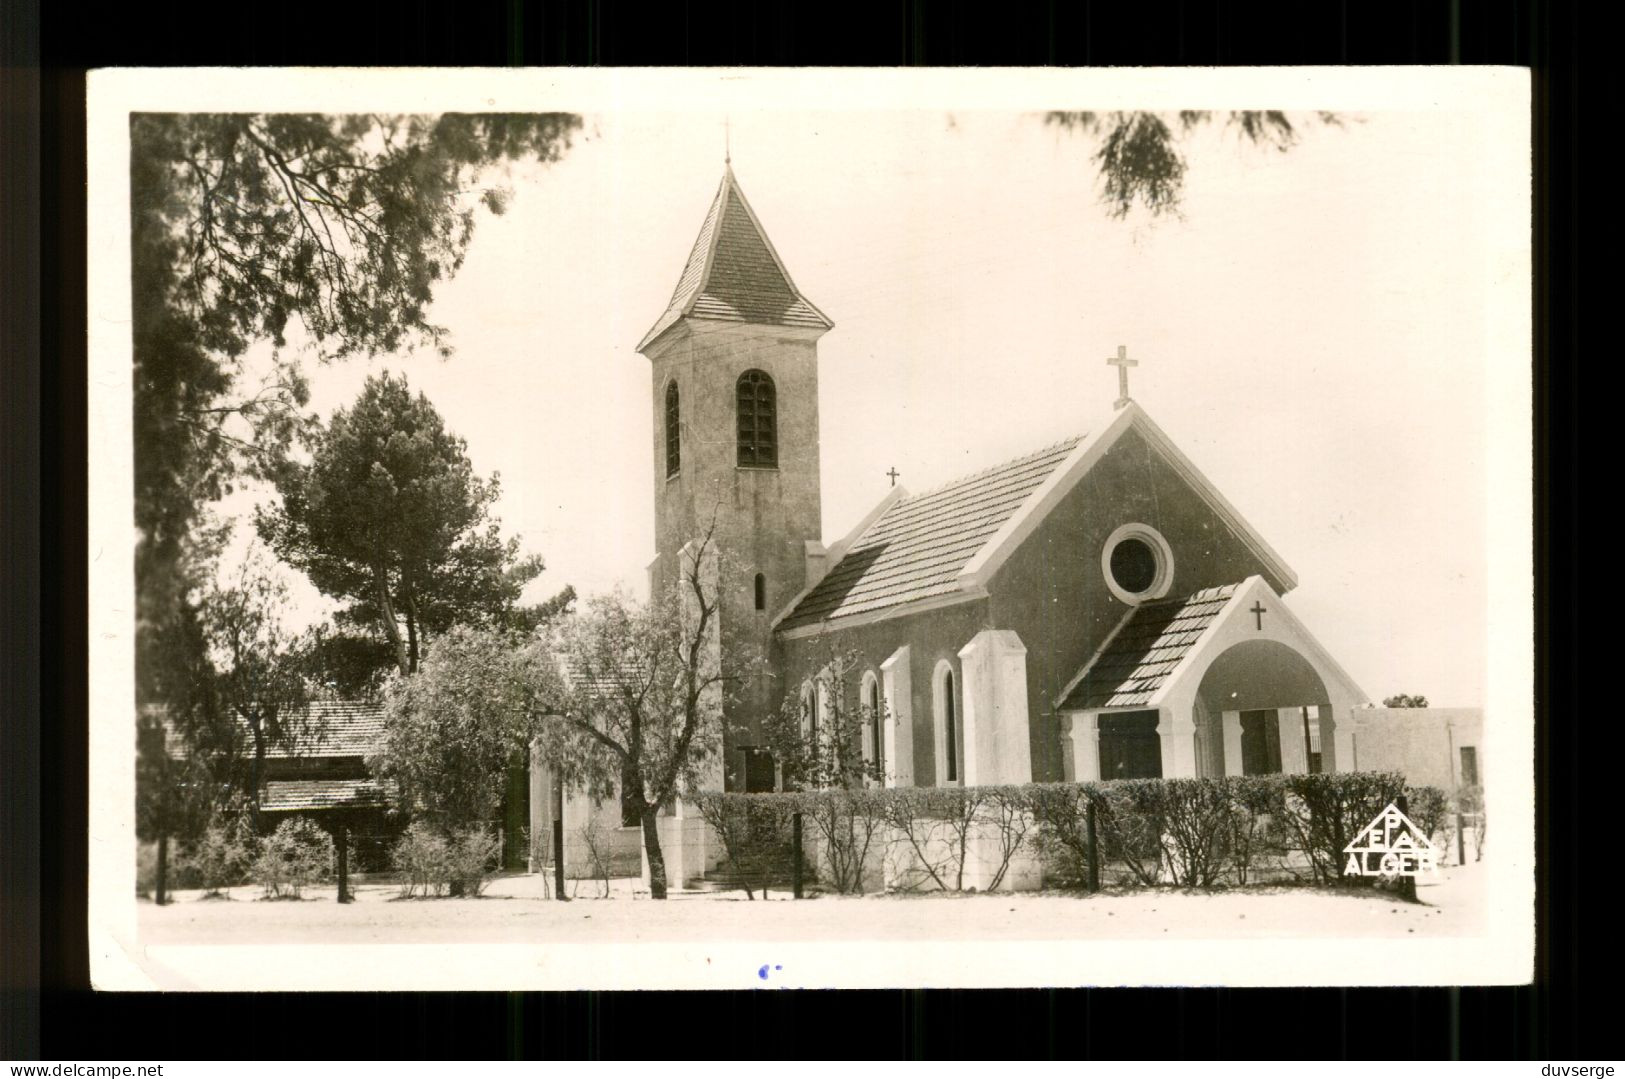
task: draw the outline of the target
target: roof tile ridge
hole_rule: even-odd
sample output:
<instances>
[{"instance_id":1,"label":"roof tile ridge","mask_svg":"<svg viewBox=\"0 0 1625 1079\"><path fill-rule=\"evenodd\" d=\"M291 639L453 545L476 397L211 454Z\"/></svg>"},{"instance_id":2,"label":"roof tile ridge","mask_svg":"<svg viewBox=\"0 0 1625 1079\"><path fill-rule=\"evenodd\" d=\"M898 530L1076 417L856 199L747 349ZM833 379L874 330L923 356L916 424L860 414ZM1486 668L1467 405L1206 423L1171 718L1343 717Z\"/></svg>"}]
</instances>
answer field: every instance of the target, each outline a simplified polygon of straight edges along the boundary
<instances>
[{"instance_id":1,"label":"roof tile ridge","mask_svg":"<svg viewBox=\"0 0 1625 1079\"><path fill-rule=\"evenodd\" d=\"M1041 448L953 478L935 486L900 499L894 508L916 502L926 497L938 494L949 488L968 483L998 471L1034 461L1064 448L1071 448L1088 436L1087 432L1064 439Z\"/></svg>"}]
</instances>

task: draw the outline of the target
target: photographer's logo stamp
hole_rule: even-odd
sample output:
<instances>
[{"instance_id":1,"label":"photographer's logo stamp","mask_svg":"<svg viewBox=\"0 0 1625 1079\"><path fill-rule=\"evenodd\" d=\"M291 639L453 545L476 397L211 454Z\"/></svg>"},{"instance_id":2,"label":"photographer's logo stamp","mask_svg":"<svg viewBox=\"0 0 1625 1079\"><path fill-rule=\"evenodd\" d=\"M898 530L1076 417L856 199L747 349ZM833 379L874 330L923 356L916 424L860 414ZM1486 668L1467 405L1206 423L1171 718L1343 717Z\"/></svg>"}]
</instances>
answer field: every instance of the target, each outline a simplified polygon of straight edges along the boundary
<instances>
[{"instance_id":1,"label":"photographer's logo stamp","mask_svg":"<svg viewBox=\"0 0 1625 1079\"><path fill-rule=\"evenodd\" d=\"M1437 850L1422 832L1394 803L1390 804L1343 849L1348 856L1343 875L1394 877L1416 876L1421 873L1434 873L1437 869Z\"/></svg>"}]
</instances>

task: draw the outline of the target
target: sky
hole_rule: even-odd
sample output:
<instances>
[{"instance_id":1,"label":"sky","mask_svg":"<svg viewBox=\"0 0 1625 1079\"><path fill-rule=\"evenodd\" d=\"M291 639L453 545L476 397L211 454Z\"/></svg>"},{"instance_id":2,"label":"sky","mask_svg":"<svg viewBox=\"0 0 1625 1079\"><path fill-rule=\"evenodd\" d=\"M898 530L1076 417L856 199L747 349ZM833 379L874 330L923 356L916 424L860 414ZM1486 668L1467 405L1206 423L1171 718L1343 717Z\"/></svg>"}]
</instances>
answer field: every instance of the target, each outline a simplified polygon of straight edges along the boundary
<instances>
[{"instance_id":1,"label":"sky","mask_svg":"<svg viewBox=\"0 0 1625 1079\"><path fill-rule=\"evenodd\" d=\"M1288 604L1371 697L1420 692L1437 705L1481 705L1485 694L1490 395L1506 376L1489 368L1499 253L1487 247L1502 176L1486 164L1497 134L1479 114L1426 109L1345 114L1342 126L1307 125L1288 153L1255 147L1216 124L1190 137L1182 218L1110 217L1100 202L1093 141L1044 125L1041 114L990 109L819 112L744 107L730 112L619 110L587 115L582 136L561 162L489 177L514 192L506 215L481 215L464 268L438 291L431 316L451 331L452 359L425 352L311 368L315 408L324 418L353 399L370 371L404 372L466 441L476 469L502 476L498 518L548 565L528 595L540 599L569 583L585 594L619 586L641 594L654 543L650 371L633 347L665 307L722 173L725 133L737 179L797 285L836 325L819 343L824 537L837 540L886 493L890 468L915 492L1087 430L1111 409L1118 373L1104 362L1122 344L1136 360L1131 394L1299 575ZM298 610L318 618L326 604L302 585ZM264 491L245 494L223 508L242 514Z\"/></svg>"}]
</instances>

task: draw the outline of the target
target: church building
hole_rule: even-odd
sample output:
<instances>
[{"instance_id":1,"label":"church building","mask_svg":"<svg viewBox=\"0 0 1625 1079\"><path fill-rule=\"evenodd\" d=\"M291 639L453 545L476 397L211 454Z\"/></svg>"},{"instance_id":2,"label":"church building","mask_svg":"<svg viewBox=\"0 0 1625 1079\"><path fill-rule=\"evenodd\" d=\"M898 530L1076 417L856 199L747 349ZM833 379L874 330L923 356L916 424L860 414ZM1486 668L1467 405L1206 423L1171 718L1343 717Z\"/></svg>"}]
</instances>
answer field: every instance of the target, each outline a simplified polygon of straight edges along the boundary
<instances>
[{"instance_id":1,"label":"church building","mask_svg":"<svg viewBox=\"0 0 1625 1079\"><path fill-rule=\"evenodd\" d=\"M814 716L829 706L816 696L817 672L835 654L860 657L847 686L882 719L863 741L890 786L1007 784L1043 781L1254 774L1355 769L1354 714L1369 699L1292 612L1283 597L1297 585L1295 573L1128 394L1128 354L1118 349L1120 397L1108 414L1068 439L917 494L899 485L827 547L821 530L818 342L835 324L799 289L728 166L725 171L668 304L637 347L650 363L657 555L649 569L651 590L669 589L694 543L709 531L716 556L706 564L719 594L722 664L742 676L742 691L730 702L721 786L738 791L770 791L780 782L760 721L793 694L806 694ZM675 846L693 850L701 838L673 820Z\"/></svg>"}]
</instances>

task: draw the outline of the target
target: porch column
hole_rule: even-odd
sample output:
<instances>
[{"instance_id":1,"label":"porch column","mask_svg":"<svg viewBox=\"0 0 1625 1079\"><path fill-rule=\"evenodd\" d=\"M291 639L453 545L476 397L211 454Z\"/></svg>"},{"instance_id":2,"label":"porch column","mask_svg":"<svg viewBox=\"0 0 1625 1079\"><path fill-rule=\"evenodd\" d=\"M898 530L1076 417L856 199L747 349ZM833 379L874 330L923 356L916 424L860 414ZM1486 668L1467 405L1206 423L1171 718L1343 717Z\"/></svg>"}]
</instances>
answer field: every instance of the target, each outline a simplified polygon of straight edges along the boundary
<instances>
[{"instance_id":1,"label":"porch column","mask_svg":"<svg viewBox=\"0 0 1625 1079\"><path fill-rule=\"evenodd\" d=\"M994 784L1023 784L1031 782L1031 755L1026 674L1026 649L1016 633L1009 630L982 630L959 652L963 681L963 779L966 786Z\"/></svg>"},{"instance_id":2,"label":"porch column","mask_svg":"<svg viewBox=\"0 0 1625 1079\"><path fill-rule=\"evenodd\" d=\"M903 645L881 664L882 690L887 713L884 729L886 773L883 781L887 787L905 787L913 785L914 765L913 750L913 703L909 645Z\"/></svg>"},{"instance_id":3,"label":"porch column","mask_svg":"<svg viewBox=\"0 0 1625 1079\"><path fill-rule=\"evenodd\" d=\"M1224 774L1228 776L1239 776L1243 774L1242 730L1239 711L1224 711L1222 715L1224 754L1225 765Z\"/></svg>"},{"instance_id":4,"label":"porch column","mask_svg":"<svg viewBox=\"0 0 1625 1079\"><path fill-rule=\"evenodd\" d=\"M1098 711L1066 713L1063 717L1064 732L1066 736L1064 766L1066 779L1070 782L1092 782L1100 780Z\"/></svg>"},{"instance_id":5,"label":"porch column","mask_svg":"<svg viewBox=\"0 0 1625 1079\"><path fill-rule=\"evenodd\" d=\"M1308 772L1307 750L1304 743L1304 724L1302 708L1278 708L1277 715L1282 772L1288 774L1303 774Z\"/></svg>"},{"instance_id":6,"label":"porch column","mask_svg":"<svg viewBox=\"0 0 1625 1079\"><path fill-rule=\"evenodd\" d=\"M1160 708L1157 732L1161 738L1162 754L1162 772L1164 778L1195 778L1197 774L1196 762L1195 725L1189 709Z\"/></svg>"}]
</instances>

